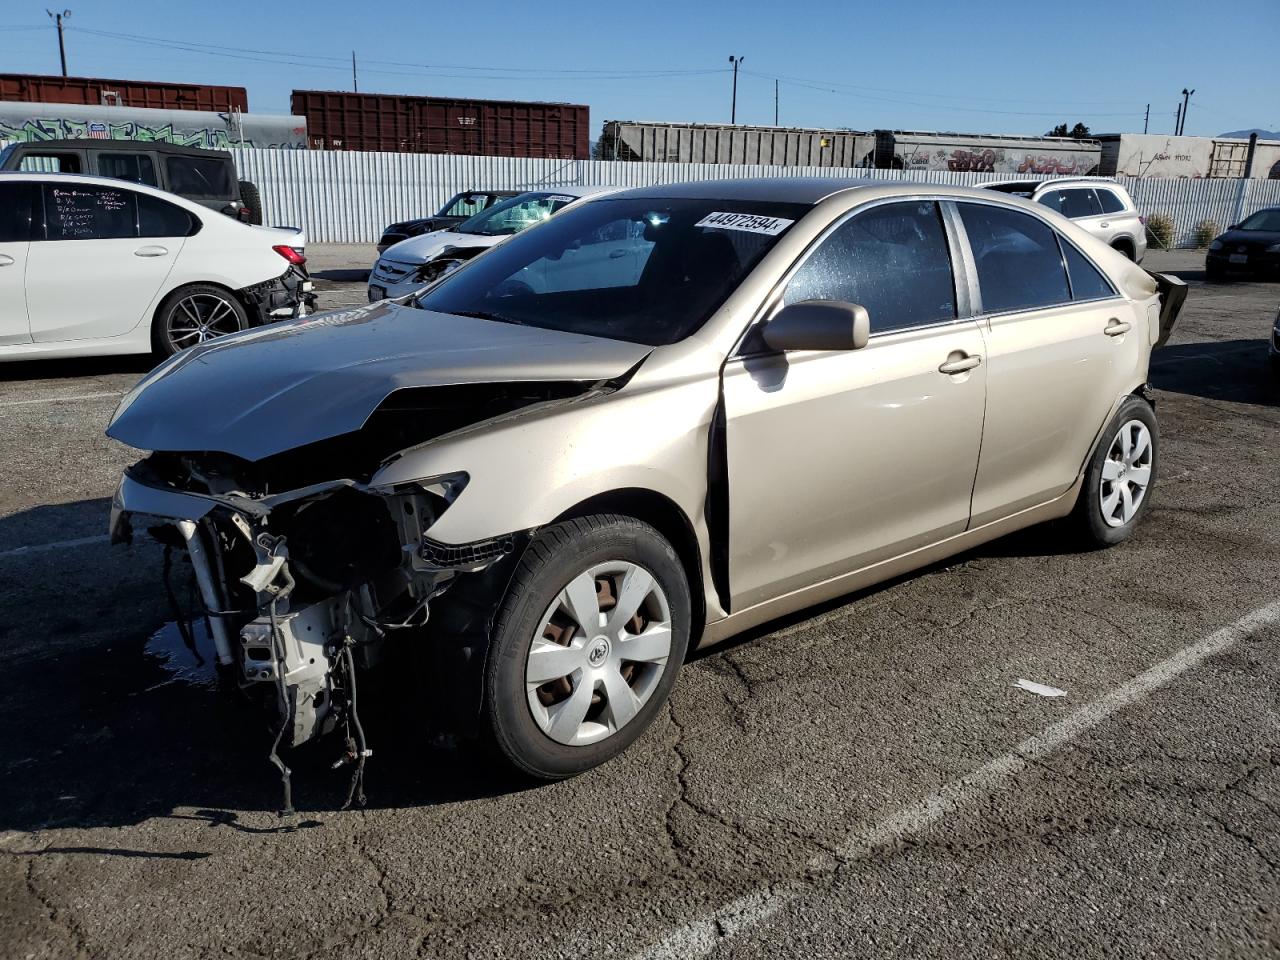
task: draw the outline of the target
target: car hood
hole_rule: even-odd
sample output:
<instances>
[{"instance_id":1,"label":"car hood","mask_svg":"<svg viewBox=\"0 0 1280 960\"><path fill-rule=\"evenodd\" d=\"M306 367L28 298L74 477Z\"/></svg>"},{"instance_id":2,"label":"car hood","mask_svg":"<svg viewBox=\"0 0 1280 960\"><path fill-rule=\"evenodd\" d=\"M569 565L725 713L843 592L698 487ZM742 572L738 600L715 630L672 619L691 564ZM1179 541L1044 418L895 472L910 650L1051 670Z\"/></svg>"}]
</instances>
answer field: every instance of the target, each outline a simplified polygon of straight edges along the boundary
<instances>
[{"instance_id":1,"label":"car hood","mask_svg":"<svg viewBox=\"0 0 1280 960\"><path fill-rule=\"evenodd\" d=\"M465 234L446 230L409 238L387 248L383 255L385 259L400 263L417 264L431 261L448 247L480 248L493 246L505 239L509 235L498 235L490 236L474 234Z\"/></svg>"},{"instance_id":2,"label":"car hood","mask_svg":"<svg viewBox=\"0 0 1280 960\"><path fill-rule=\"evenodd\" d=\"M1220 235L1217 239L1225 245L1229 244L1268 245L1280 242L1280 231L1246 230L1229 230Z\"/></svg>"},{"instance_id":3,"label":"car hood","mask_svg":"<svg viewBox=\"0 0 1280 960\"><path fill-rule=\"evenodd\" d=\"M285 322L225 337L180 353L144 378L122 401L106 431L110 437L142 450L223 452L251 461L359 429L385 399L399 389L479 383L606 380L622 375L651 352L651 346L425 311L385 300L373 305Z\"/></svg>"}]
</instances>

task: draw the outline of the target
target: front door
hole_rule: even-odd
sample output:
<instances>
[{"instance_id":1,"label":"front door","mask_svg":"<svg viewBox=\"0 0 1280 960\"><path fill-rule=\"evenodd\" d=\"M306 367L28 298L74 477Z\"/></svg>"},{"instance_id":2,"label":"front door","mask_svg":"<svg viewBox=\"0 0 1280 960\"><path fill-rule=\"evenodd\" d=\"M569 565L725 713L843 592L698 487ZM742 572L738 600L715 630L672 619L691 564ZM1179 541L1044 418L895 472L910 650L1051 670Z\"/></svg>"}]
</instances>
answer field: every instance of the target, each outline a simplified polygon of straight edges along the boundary
<instances>
[{"instance_id":1,"label":"front door","mask_svg":"<svg viewBox=\"0 0 1280 960\"><path fill-rule=\"evenodd\" d=\"M729 360L723 382L729 490L729 569L731 605L734 612L965 531L981 441L986 381L983 334L972 320L960 316L947 236L938 205L930 200L881 204L856 213L832 230L795 270L783 292L782 303L824 299L862 304L869 312L872 336L866 348L845 352L757 353Z\"/></svg>"},{"instance_id":2,"label":"front door","mask_svg":"<svg viewBox=\"0 0 1280 960\"><path fill-rule=\"evenodd\" d=\"M26 343L31 340L24 285L30 246L34 205L38 209L38 188L30 183L0 183L0 345Z\"/></svg>"}]
</instances>

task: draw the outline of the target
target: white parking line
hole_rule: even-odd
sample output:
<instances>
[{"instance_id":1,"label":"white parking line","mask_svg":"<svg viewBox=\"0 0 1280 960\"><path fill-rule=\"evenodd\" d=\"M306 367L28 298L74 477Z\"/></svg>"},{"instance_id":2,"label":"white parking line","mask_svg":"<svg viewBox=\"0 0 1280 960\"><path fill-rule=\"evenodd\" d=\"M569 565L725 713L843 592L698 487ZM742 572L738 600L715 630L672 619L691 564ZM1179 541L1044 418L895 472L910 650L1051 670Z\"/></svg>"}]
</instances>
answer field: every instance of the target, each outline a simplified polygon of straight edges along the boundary
<instances>
[{"instance_id":1,"label":"white parking line","mask_svg":"<svg viewBox=\"0 0 1280 960\"><path fill-rule=\"evenodd\" d=\"M1210 657L1225 650L1261 628L1280 622L1280 600L1255 610L1234 623L1183 649L1092 703L1081 708L959 780L875 823L870 829L845 843L838 852L840 861L858 860L926 829L998 790L1008 778L1026 769L1029 762L1042 758L1101 724L1117 712L1141 700ZM635 960L688 960L703 957L738 934L762 923L804 895L803 885L793 882L752 892L671 932L663 939L635 956ZM834 864L830 857L818 856L808 863L811 870L829 871Z\"/></svg>"},{"instance_id":2,"label":"white parking line","mask_svg":"<svg viewBox=\"0 0 1280 960\"><path fill-rule=\"evenodd\" d=\"M122 397L125 393L117 391L55 397L10 401L0 401L0 407L7 407L50 403L69 402Z\"/></svg>"},{"instance_id":3,"label":"white parking line","mask_svg":"<svg viewBox=\"0 0 1280 960\"><path fill-rule=\"evenodd\" d=\"M0 552L0 559L67 548L85 546L109 541L109 535L98 535L88 537L56 542L18 547Z\"/></svg>"}]
</instances>

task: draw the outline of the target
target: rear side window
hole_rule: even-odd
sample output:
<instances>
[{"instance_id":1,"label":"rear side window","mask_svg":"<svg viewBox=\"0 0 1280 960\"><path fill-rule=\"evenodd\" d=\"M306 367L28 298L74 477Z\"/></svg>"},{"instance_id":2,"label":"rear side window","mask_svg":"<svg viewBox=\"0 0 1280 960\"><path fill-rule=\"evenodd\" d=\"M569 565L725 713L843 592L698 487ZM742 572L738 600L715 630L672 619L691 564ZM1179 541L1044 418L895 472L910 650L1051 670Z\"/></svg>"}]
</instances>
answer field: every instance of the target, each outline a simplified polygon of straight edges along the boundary
<instances>
[{"instance_id":1,"label":"rear side window","mask_svg":"<svg viewBox=\"0 0 1280 960\"><path fill-rule=\"evenodd\" d=\"M209 197L230 200L234 195L230 165L220 160L207 158L175 156L165 159L170 191L182 195Z\"/></svg>"},{"instance_id":2,"label":"rear side window","mask_svg":"<svg viewBox=\"0 0 1280 960\"><path fill-rule=\"evenodd\" d=\"M984 313L996 313L1034 309L1069 302L1071 298L1067 276L1056 234L1048 225L1033 216L1014 210L972 203L960 203L959 210L975 259Z\"/></svg>"},{"instance_id":3,"label":"rear side window","mask_svg":"<svg viewBox=\"0 0 1280 960\"><path fill-rule=\"evenodd\" d=\"M1096 192L1101 205L1102 211L1106 213L1114 213L1121 212L1127 209L1125 204L1114 191L1107 189L1098 189Z\"/></svg>"},{"instance_id":4,"label":"rear side window","mask_svg":"<svg viewBox=\"0 0 1280 960\"><path fill-rule=\"evenodd\" d=\"M83 240L133 238L137 236L136 227L137 213L136 194L131 190L84 184L44 184L44 210L48 240Z\"/></svg>"},{"instance_id":5,"label":"rear side window","mask_svg":"<svg viewBox=\"0 0 1280 960\"><path fill-rule=\"evenodd\" d=\"M97 156L97 167L99 175L152 186L159 186L154 164L150 156L143 154L117 153L102 153Z\"/></svg>"},{"instance_id":6,"label":"rear side window","mask_svg":"<svg viewBox=\"0 0 1280 960\"><path fill-rule=\"evenodd\" d=\"M1074 219L1098 215L1103 212L1093 189L1077 189L1064 190L1063 212L1069 218Z\"/></svg>"},{"instance_id":7,"label":"rear side window","mask_svg":"<svg viewBox=\"0 0 1280 960\"><path fill-rule=\"evenodd\" d=\"M1036 201L1058 213L1065 215L1063 202L1064 198L1062 191L1053 190L1044 194Z\"/></svg>"},{"instance_id":8,"label":"rear side window","mask_svg":"<svg viewBox=\"0 0 1280 960\"><path fill-rule=\"evenodd\" d=\"M0 243L23 242L32 239L33 208L38 202L35 185L27 183L0 183Z\"/></svg>"},{"instance_id":9,"label":"rear side window","mask_svg":"<svg viewBox=\"0 0 1280 960\"><path fill-rule=\"evenodd\" d=\"M1105 276L1070 243L1063 238L1059 238L1061 247L1068 271L1073 300L1080 301L1108 298L1116 295L1112 286Z\"/></svg>"},{"instance_id":10,"label":"rear side window","mask_svg":"<svg viewBox=\"0 0 1280 960\"><path fill-rule=\"evenodd\" d=\"M953 320L957 317L954 279L946 236L937 204L931 201L915 201L880 205L843 223L805 260L786 286L784 304L816 299L836 300L859 304L868 310L872 333L881 333Z\"/></svg>"},{"instance_id":11,"label":"rear side window","mask_svg":"<svg viewBox=\"0 0 1280 960\"><path fill-rule=\"evenodd\" d=\"M22 156L18 166L19 170L27 172L41 172L46 173L57 172L78 174L84 172L81 168L80 156L73 153L58 153L36 154L29 153Z\"/></svg>"},{"instance_id":12,"label":"rear side window","mask_svg":"<svg viewBox=\"0 0 1280 960\"><path fill-rule=\"evenodd\" d=\"M167 201L149 195L137 193L139 237L185 237L193 235L198 229L198 221L185 210Z\"/></svg>"}]
</instances>

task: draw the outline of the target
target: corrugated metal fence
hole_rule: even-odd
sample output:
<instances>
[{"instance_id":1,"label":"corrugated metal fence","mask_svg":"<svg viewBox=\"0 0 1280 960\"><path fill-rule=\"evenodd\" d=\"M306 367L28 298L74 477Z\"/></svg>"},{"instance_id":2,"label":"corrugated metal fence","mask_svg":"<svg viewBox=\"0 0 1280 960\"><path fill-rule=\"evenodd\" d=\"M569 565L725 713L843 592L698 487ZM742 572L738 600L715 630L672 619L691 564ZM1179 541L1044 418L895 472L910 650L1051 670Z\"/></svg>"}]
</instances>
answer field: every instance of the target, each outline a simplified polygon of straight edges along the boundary
<instances>
[{"instance_id":1,"label":"corrugated metal fence","mask_svg":"<svg viewBox=\"0 0 1280 960\"><path fill-rule=\"evenodd\" d=\"M530 189L559 185L600 185L643 186L687 180L774 176L857 177L968 185L998 178L988 174L741 165L575 161L470 156L247 149L236 151L242 177L255 182L263 194L266 223L302 226L312 242L375 242L387 223L434 213L452 194L471 188ZM1280 181L1237 179L1203 180L1169 180L1118 178L1130 191L1141 214L1165 214L1174 220L1178 246L1192 246L1196 224L1207 219L1224 228L1263 206L1280 205Z\"/></svg>"}]
</instances>

